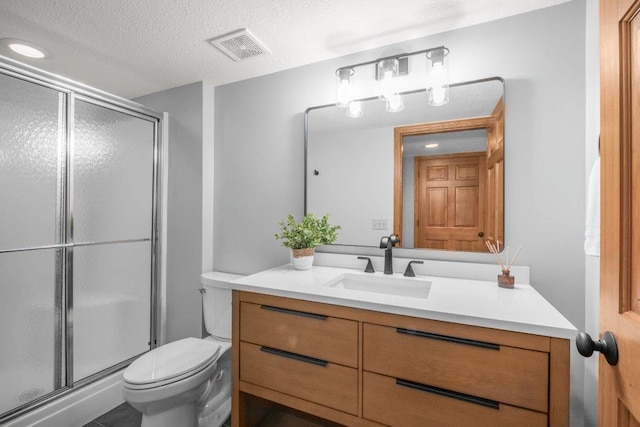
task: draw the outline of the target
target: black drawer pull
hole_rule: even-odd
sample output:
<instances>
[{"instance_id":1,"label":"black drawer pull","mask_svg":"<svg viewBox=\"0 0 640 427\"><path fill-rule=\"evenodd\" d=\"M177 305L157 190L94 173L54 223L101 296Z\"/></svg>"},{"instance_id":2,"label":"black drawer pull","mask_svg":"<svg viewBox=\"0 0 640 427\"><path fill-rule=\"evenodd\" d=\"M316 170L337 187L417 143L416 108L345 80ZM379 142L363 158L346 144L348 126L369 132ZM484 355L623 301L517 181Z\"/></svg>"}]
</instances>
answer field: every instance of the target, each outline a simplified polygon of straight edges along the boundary
<instances>
[{"instance_id":1,"label":"black drawer pull","mask_svg":"<svg viewBox=\"0 0 640 427\"><path fill-rule=\"evenodd\" d=\"M320 366L327 367L328 362L324 360L310 357L297 354L264 346L259 349L266 353L267 353L287 358Z\"/></svg>"},{"instance_id":2,"label":"black drawer pull","mask_svg":"<svg viewBox=\"0 0 640 427\"><path fill-rule=\"evenodd\" d=\"M402 328L396 328L397 333L399 333L418 337L434 339L453 343L473 346L487 349L496 350L500 350L500 346L496 344L479 341L436 334Z\"/></svg>"},{"instance_id":3,"label":"black drawer pull","mask_svg":"<svg viewBox=\"0 0 640 427\"><path fill-rule=\"evenodd\" d=\"M318 314L305 312L301 311L288 309L277 307L265 305L261 305L260 308L266 310L287 314L305 317L311 318L319 320L326 320L328 316Z\"/></svg>"},{"instance_id":4,"label":"black drawer pull","mask_svg":"<svg viewBox=\"0 0 640 427\"><path fill-rule=\"evenodd\" d=\"M426 392L463 401L495 409L499 409L499 403L495 401L461 393L435 387L400 379L396 379L396 384L402 386Z\"/></svg>"}]
</instances>

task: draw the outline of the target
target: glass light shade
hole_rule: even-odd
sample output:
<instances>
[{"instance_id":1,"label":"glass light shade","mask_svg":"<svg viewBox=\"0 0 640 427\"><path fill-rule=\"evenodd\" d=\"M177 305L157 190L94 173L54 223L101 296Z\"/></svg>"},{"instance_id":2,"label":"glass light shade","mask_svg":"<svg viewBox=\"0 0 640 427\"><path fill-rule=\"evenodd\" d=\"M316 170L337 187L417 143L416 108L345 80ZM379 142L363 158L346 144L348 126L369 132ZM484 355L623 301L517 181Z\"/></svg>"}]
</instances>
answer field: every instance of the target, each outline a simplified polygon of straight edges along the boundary
<instances>
[{"instance_id":1,"label":"glass light shade","mask_svg":"<svg viewBox=\"0 0 640 427\"><path fill-rule=\"evenodd\" d=\"M352 118L357 118L362 116L363 115L362 106L360 101L353 101L348 104L347 109L346 116Z\"/></svg>"},{"instance_id":2,"label":"glass light shade","mask_svg":"<svg viewBox=\"0 0 640 427\"><path fill-rule=\"evenodd\" d=\"M351 77L353 76L354 72L354 68L343 68L337 70L336 73L337 78L336 83L336 105L341 108L347 108L349 104L353 98L353 89L351 81Z\"/></svg>"},{"instance_id":3,"label":"glass light shade","mask_svg":"<svg viewBox=\"0 0 640 427\"><path fill-rule=\"evenodd\" d=\"M427 80L426 89L429 99L429 104L435 106L443 105L449 102L449 62L448 58L449 50L443 47L428 51L426 55L427 61Z\"/></svg>"},{"instance_id":4,"label":"glass light shade","mask_svg":"<svg viewBox=\"0 0 640 427\"><path fill-rule=\"evenodd\" d=\"M398 59L392 58L390 59L384 59L378 62L377 67L377 76L379 87L380 100L389 101L398 92L397 87L397 79L399 71L399 63Z\"/></svg>"},{"instance_id":5,"label":"glass light shade","mask_svg":"<svg viewBox=\"0 0 640 427\"><path fill-rule=\"evenodd\" d=\"M403 110L404 110L404 106L402 96L398 94L394 94L386 103L385 110L388 112L399 112Z\"/></svg>"}]
</instances>

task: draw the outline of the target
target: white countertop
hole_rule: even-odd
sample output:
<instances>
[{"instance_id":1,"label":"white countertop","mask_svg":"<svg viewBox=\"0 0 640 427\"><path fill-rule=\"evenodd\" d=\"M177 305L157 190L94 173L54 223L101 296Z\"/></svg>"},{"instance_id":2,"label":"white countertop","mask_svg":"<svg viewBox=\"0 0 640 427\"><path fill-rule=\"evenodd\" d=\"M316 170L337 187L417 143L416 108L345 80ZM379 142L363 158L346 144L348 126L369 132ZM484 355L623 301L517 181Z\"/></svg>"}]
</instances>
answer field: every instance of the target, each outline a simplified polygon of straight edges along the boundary
<instances>
[{"instance_id":1,"label":"white countertop","mask_svg":"<svg viewBox=\"0 0 640 427\"><path fill-rule=\"evenodd\" d=\"M427 280L432 283L428 298L413 298L324 286L344 273L383 277L383 273L364 273L356 269L316 266L307 271L295 270L290 264L229 281L220 281L219 273L206 273L202 275L202 284L211 284L215 280L218 287L351 307L383 312L471 325L569 339L575 339L577 329L529 284L516 284L514 289L498 288L496 281L487 281L428 276L418 276L412 280ZM394 277L403 278L402 274L393 274Z\"/></svg>"}]
</instances>

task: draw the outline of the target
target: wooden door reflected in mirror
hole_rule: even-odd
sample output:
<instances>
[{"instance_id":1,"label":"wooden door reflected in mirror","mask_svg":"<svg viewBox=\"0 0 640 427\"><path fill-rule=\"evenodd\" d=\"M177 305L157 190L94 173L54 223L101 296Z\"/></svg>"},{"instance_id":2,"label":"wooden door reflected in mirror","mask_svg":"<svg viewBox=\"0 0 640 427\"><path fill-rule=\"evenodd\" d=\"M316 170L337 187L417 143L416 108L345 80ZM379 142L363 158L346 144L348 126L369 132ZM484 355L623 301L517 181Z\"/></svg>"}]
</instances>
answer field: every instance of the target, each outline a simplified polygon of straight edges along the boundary
<instances>
[{"instance_id":1,"label":"wooden door reflected in mirror","mask_svg":"<svg viewBox=\"0 0 640 427\"><path fill-rule=\"evenodd\" d=\"M503 99L501 97L490 116L396 127L394 133L394 229L402 238L402 246L415 248L462 251L487 252L486 241L503 248L504 145L503 131L504 117Z\"/></svg>"}]
</instances>

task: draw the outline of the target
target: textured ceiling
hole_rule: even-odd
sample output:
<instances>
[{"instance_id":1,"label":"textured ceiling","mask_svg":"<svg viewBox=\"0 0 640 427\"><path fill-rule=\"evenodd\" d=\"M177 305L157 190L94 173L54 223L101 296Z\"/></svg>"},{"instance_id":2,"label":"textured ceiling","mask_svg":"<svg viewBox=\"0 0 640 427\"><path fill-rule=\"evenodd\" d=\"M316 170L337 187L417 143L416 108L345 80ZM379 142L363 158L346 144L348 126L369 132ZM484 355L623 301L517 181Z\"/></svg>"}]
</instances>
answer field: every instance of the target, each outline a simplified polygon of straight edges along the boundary
<instances>
[{"instance_id":1,"label":"textured ceiling","mask_svg":"<svg viewBox=\"0 0 640 427\"><path fill-rule=\"evenodd\" d=\"M49 71L127 98L131 98L202 80L219 85L275 72L319 61L488 21L562 3L566 0L231 0L1 0L0 5L0 38L20 38L40 45L52 52L52 57L44 60L31 60L20 58L4 49L0 53ZM205 40L246 27L271 50L271 54L236 63L211 46Z\"/></svg>"}]
</instances>

